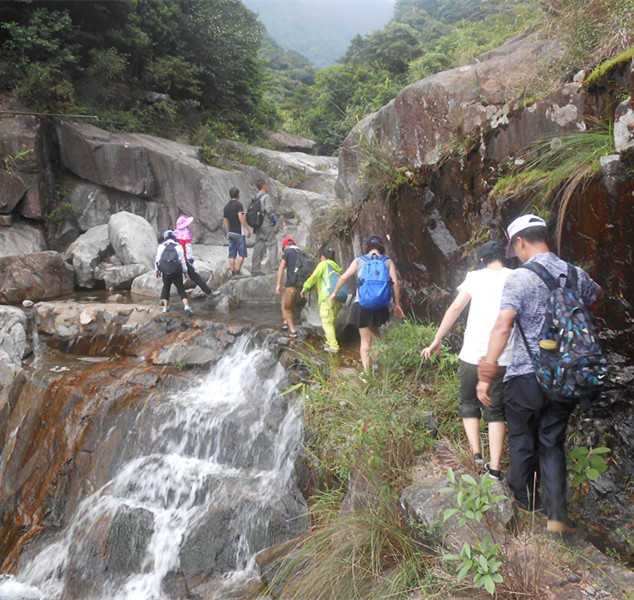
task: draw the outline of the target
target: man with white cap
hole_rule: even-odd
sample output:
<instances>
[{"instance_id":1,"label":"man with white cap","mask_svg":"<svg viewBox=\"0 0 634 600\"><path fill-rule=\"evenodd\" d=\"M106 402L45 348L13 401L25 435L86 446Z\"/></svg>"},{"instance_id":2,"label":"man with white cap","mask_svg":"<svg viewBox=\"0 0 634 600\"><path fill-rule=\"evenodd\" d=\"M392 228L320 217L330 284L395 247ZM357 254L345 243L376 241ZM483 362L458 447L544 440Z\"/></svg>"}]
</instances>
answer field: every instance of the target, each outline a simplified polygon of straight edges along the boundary
<instances>
[{"instance_id":1,"label":"man with white cap","mask_svg":"<svg viewBox=\"0 0 634 600\"><path fill-rule=\"evenodd\" d=\"M518 268L508 276L503 290L499 316L494 326L486 355L478 363L478 397L485 405L490 402L489 393L490 383L497 372L497 361L518 321L526 336L526 343L518 331L514 336L513 354L505 376L505 410L507 422L510 459L507 482L519 505L529 509L538 505L536 491L538 477L542 493L542 502L547 518L548 532L571 533L575 530L568 517L566 502L566 465L564 447L567 423L572 407L547 398L536 379L531 356L537 352L550 291L539 275L526 268ZM540 216L528 214L515 219L507 228L508 239L507 257L517 257L524 263L535 262L547 270L556 280L567 275L568 265L548 249L548 227ZM601 287L577 266L577 285L580 296L588 306L603 295Z\"/></svg>"}]
</instances>

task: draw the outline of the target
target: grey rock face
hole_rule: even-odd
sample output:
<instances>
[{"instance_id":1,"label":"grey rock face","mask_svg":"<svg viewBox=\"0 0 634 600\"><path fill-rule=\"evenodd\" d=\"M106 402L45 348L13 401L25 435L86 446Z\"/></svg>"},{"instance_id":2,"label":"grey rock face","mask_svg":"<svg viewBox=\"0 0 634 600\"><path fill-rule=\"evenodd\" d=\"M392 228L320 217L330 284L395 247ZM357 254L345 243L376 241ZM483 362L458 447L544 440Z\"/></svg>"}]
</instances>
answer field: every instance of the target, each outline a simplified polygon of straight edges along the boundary
<instances>
[{"instance_id":1,"label":"grey rock face","mask_svg":"<svg viewBox=\"0 0 634 600\"><path fill-rule=\"evenodd\" d=\"M108 225L109 238L117 257L125 264L141 264L153 268L158 243L152 226L143 218L128 212L121 212L111 216Z\"/></svg>"},{"instance_id":2,"label":"grey rock face","mask_svg":"<svg viewBox=\"0 0 634 600\"><path fill-rule=\"evenodd\" d=\"M42 232L38 228L23 222L17 221L13 221L10 226L0 226L0 257L6 257L18 255L23 255L45 251L47 247L46 241Z\"/></svg>"},{"instance_id":3,"label":"grey rock face","mask_svg":"<svg viewBox=\"0 0 634 600\"><path fill-rule=\"evenodd\" d=\"M160 205L152 200L89 182L69 177L66 182L67 190L66 199L80 212L76 220L82 232L98 225L107 224L112 214L123 211L141 216L151 224L156 232L158 232L158 214Z\"/></svg>"},{"instance_id":4,"label":"grey rock face","mask_svg":"<svg viewBox=\"0 0 634 600\"><path fill-rule=\"evenodd\" d=\"M22 360L27 350L27 317L23 310L16 307L0 306L0 402L13 381L16 372L21 366Z\"/></svg>"}]
</instances>

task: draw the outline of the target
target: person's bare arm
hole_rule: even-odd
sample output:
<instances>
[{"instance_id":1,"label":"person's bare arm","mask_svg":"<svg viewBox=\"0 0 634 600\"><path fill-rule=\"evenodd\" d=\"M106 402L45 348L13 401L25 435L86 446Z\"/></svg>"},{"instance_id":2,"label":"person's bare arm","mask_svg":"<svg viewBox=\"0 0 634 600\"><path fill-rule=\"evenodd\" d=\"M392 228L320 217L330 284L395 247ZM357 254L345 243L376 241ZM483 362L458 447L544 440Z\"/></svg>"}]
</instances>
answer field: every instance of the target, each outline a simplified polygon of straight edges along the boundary
<instances>
[{"instance_id":1,"label":"person's bare arm","mask_svg":"<svg viewBox=\"0 0 634 600\"><path fill-rule=\"evenodd\" d=\"M281 295L281 285L283 274L287 264L285 259L281 259L280 264L278 268L277 277L276 287L275 291L277 295Z\"/></svg>"},{"instance_id":2,"label":"person's bare arm","mask_svg":"<svg viewBox=\"0 0 634 600\"><path fill-rule=\"evenodd\" d=\"M251 233L246 221L246 218L244 213L238 213L238 217L242 226L246 232L246 238L250 237Z\"/></svg>"},{"instance_id":3,"label":"person's bare arm","mask_svg":"<svg viewBox=\"0 0 634 600\"><path fill-rule=\"evenodd\" d=\"M458 295L447 309L444 315L437 332L431 344L422 350L421 357L429 359L433 352L439 354L442 344L442 340L448 331L452 326L470 301L471 297L469 293L463 290Z\"/></svg>"},{"instance_id":4,"label":"person's bare arm","mask_svg":"<svg viewBox=\"0 0 634 600\"><path fill-rule=\"evenodd\" d=\"M394 315L404 319L405 317L400 302L400 285L399 285L397 272L393 261L390 261L389 270L389 274L392 280L393 284L392 288L394 297Z\"/></svg>"},{"instance_id":5,"label":"person's bare arm","mask_svg":"<svg viewBox=\"0 0 634 600\"><path fill-rule=\"evenodd\" d=\"M347 280L354 275L356 275L356 261L353 261L346 270L346 271L342 273L330 297L330 300L335 301L338 292Z\"/></svg>"},{"instance_id":6,"label":"person's bare arm","mask_svg":"<svg viewBox=\"0 0 634 600\"><path fill-rule=\"evenodd\" d=\"M512 309L502 309L492 331L486 356L482 358L478 367L478 376L479 380L476 388L478 399L487 406L491 406L491 401L488 393L492 377L497 369L497 360L505 348L512 331L513 325L516 315L516 311ZM486 371L487 377L483 380Z\"/></svg>"}]
</instances>

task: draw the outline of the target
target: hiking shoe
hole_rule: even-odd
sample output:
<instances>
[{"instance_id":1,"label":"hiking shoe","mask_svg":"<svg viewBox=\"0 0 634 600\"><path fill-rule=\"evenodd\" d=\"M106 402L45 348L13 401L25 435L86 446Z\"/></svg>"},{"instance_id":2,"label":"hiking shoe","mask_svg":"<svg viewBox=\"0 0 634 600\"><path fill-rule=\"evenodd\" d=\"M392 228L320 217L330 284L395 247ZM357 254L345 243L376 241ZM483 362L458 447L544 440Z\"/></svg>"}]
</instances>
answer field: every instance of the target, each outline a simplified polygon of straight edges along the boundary
<instances>
[{"instance_id":1,"label":"hiking shoe","mask_svg":"<svg viewBox=\"0 0 634 600\"><path fill-rule=\"evenodd\" d=\"M502 479L501 471L499 470L491 469L489 463L487 462L484 466L484 471L488 473L490 478L493 479L498 480L498 481Z\"/></svg>"},{"instance_id":2,"label":"hiking shoe","mask_svg":"<svg viewBox=\"0 0 634 600\"><path fill-rule=\"evenodd\" d=\"M576 532L576 529L572 523L567 519L564 521L555 520L547 519L547 531L551 533L572 534Z\"/></svg>"},{"instance_id":3,"label":"hiking shoe","mask_svg":"<svg viewBox=\"0 0 634 600\"><path fill-rule=\"evenodd\" d=\"M169 309L169 307L167 306L163 306L163 308L162 312L164 313L168 313Z\"/></svg>"},{"instance_id":4,"label":"hiking shoe","mask_svg":"<svg viewBox=\"0 0 634 600\"><path fill-rule=\"evenodd\" d=\"M291 332L290 330L287 334L288 337L292 339L294 339L298 337L298 335L296 331Z\"/></svg>"},{"instance_id":5,"label":"hiking shoe","mask_svg":"<svg viewBox=\"0 0 634 600\"><path fill-rule=\"evenodd\" d=\"M288 331L289 329L289 327L287 323L283 323L282 328L281 326L282 331Z\"/></svg>"},{"instance_id":6,"label":"hiking shoe","mask_svg":"<svg viewBox=\"0 0 634 600\"><path fill-rule=\"evenodd\" d=\"M184 309L188 314L193 314L193 309L189 306L185 306Z\"/></svg>"},{"instance_id":7,"label":"hiking shoe","mask_svg":"<svg viewBox=\"0 0 634 600\"><path fill-rule=\"evenodd\" d=\"M329 353L336 354L338 354L339 351L336 349L334 349L327 345L323 345L323 350Z\"/></svg>"},{"instance_id":8,"label":"hiking shoe","mask_svg":"<svg viewBox=\"0 0 634 600\"><path fill-rule=\"evenodd\" d=\"M481 453L475 453L473 458L476 465L482 465L483 463L483 457Z\"/></svg>"}]
</instances>

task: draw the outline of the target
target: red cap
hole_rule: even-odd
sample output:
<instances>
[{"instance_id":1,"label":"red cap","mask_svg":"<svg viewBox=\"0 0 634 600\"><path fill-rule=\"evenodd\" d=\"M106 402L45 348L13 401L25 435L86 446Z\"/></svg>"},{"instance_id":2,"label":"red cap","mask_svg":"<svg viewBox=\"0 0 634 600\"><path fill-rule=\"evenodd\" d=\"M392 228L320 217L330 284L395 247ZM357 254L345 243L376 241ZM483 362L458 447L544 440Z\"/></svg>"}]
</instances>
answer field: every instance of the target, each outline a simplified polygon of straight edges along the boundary
<instances>
[{"instance_id":1,"label":"red cap","mask_svg":"<svg viewBox=\"0 0 634 600\"><path fill-rule=\"evenodd\" d=\"M282 248L284 249L288 244L296 245L296 244L295 240L289 237L289 238L284 239L282 243Z\"/></svg>"}]
</instances>

